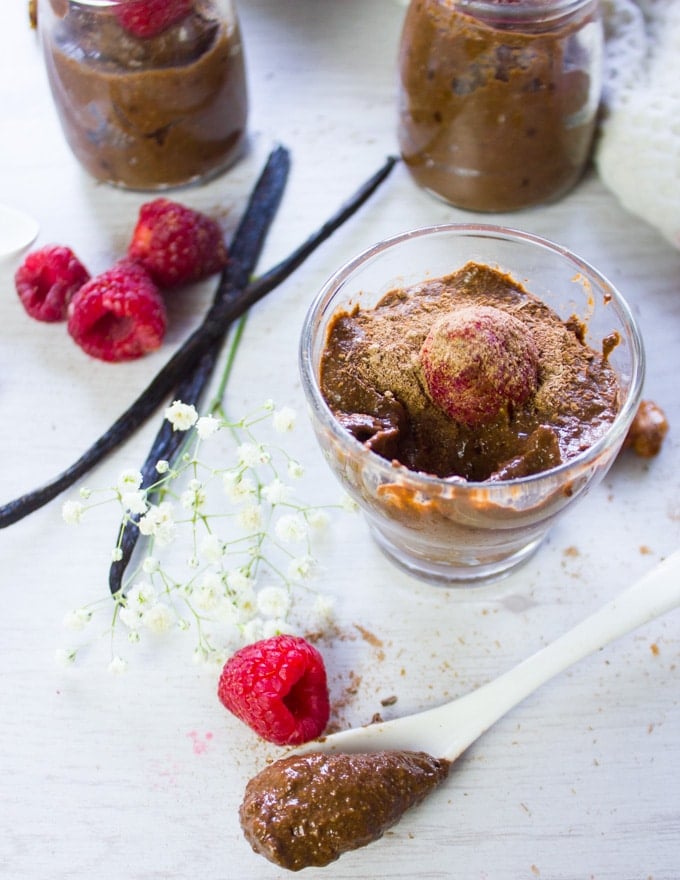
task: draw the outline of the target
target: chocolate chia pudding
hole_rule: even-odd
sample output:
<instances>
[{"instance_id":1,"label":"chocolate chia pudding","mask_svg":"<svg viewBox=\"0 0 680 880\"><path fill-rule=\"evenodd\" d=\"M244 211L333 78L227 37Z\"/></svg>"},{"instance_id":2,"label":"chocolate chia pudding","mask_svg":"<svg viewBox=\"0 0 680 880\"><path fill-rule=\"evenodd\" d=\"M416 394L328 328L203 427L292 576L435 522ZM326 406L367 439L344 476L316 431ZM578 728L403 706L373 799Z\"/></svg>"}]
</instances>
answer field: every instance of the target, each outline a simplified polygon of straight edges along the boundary
<instances>
[{"instance_id":1,"label":"chocolate chia pudding","mask_svg":"<svg viewBox=\"0 0 680 880\"><path fill-rule=\"evenodd\" d=\"M124 28L113 9L70 2L58 13L46 2L39 21L49 80L65 136L76 157L95 178L133 189L159 189L206 179L224 169L238 157L244 141L247 115L247 98L241 38L236 17L224 15L213 0L193 0L184 16L151 36L141 36Z\"/></svg>"},{"instance_id":2,"label":"chocolate chia pudding","mask_svg":"<svg viewBox=\"0 0 680 880\"><path fill-rule=\"evenodd\" d=\"M599 352L584 343L584 327L575 319L565 321L511 277L486 265L469 263L452 274L386 293L374 308L338 312L330 324L320 366L320 390L338 421L371 450L414 471L473 482L508 480L546 471L581 453L606 433L621 406L619 384L607 357L619 341L616 332L603 341Z\"/></svg>"},{"instance_id":3,"label":"chocolate chia pudding","mask_svg":"<svg viewBox=\"0 0 680 880\"><path fill-rule=\"evenodd\" d=\"M397 823L408 809L418 804L448 776L450 763L421 752L399 751L383 751L369 754L323 754L318 752L283 758L268 766L248 783L240 810L240 819L245 836L255 851L281 867L294 871L313 866L322 867L335 860L345 852L362 847L380 838L387 829Z\"/></svg>"},{"instance_id":4,"label":"chocolate chia pudding","mask_svg":"<svg viewBox=\"0 0 680 880\"><path fill-rule=\"evenodd\" d=\"M560 4L533 0L479 0L470 4L452 0L419 0L411 3L405 19L399 56L400 82L399 142L403 157L416 182L460 208L488 212L514 210L560 197L578 180L589 157L601 89L602 31L596 2L581 0Z\"/></svg>"}]
</instances>

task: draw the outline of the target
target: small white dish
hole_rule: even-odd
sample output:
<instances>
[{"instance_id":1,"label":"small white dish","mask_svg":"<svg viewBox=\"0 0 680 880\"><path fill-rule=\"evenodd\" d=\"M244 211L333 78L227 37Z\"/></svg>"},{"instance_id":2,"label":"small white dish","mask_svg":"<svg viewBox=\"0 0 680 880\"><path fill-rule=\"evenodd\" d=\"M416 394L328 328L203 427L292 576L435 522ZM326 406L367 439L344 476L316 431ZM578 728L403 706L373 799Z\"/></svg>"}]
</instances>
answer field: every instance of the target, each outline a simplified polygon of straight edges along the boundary
<instances>
[{"instance_id":1,"label":"small white dish","mask_svg":"<svg viewBox=\"0 0 680 880\"><path fill-rule=\"evenodd\" d=\"M38 235L39 225L36 220L25 212L0 204L0 263L15 257L31 245Z\"/></svg>"}]
</instances>

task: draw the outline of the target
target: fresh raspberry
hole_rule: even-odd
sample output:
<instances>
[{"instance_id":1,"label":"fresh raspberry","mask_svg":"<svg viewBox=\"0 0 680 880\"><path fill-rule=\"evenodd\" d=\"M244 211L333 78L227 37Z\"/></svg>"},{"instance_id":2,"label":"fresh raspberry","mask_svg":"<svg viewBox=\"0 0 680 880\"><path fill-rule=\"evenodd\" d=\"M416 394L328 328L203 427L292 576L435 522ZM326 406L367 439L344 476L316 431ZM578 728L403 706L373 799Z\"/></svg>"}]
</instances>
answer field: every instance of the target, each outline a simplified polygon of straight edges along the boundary
<instances>
[{"instance_id":1,"label":"fresh raspberry","mask_svg":"<svg viewBox=\"0 0 680 880\"><path fill-rule=\"evenodd\" d=\"M132 35L143 39L152 37L157 35L186 16L192 10L193 0L126 0L115 9L116 17L123 28Z\"/></svg>"},{"instance_id":2,"label":"fresh raspberry","mask_svg":"<svg viewBox=\"0 0 680 880\"><path fill-rule=\"evenodd\" d=\"M538 350L522 321L501 309L483 306L470 306L441 316L432 326L421 348L420 359L428 392L433 402L451 418L470 427L475 427L493 420L504 408L525 402L536 390L538 383Z\"/></svg>"},{"instance_id":3,"label":"fresh raspberry","mask_svg":"<svg viewBox=\"0 0 680 880\"><path fill-rule=\"evenodd\" d=\"M27 255L23 263L15 272L15 283L18 295L28 314L35 319L47 322L58 322L66 319L68 303L77 290L89 280L90 276L87 270L68 247L57 245L47 245Z\"/></svg>"},{"instance_id":4,"label":"fresh raspberry","mask_svg":"<svg viewBox=\"0 0 680 880\"><path fill-rule=\"evenodd\" d=\"M121 361L135 359L158 348L162 341L166 327L166 313L164 304L157 287L144 269L132 261L122 259L110 269L91 279L75 295L68 306L68 331L79 346L91 356L107 361Z\"/></svg>"},{"instance_id":5,"label":"fresh raspberry","mask_svg":"<svg viewBox=\"0 0 680 880\"><path fill-rule=\"evenodd\" d=\"M279 745L298 745L320 736L329 720L330 708L326 674L323 658L316 648L302 638L289 635L279 635L247 646L236 652L224 666L218 685L218 697L225 707L248 725L262 738Z\"/></svg>"},{"instance_id":6,"label":"fresh raspberry","mask_svg":"<svg viewBox=\"0 0 680 880\"><path fill-rule=\"evenodd\" d=\"M160 198L141 206L138 219L128 250L128 256L143 265L160 287L170 287L199 280L219 271L226 264L228 256L221 229L215 220L202 213L183 205L164 198Z\"/></svg>"}]
</instances>

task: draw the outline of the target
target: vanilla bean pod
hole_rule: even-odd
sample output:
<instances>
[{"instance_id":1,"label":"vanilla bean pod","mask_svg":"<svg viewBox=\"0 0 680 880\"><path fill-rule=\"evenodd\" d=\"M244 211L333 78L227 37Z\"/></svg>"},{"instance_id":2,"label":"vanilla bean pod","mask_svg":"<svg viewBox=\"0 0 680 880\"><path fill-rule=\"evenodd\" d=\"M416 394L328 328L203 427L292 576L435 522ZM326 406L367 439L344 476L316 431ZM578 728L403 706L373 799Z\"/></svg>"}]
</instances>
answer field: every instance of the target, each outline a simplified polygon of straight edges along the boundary
<instances>
[{"instance_id":1,"label":"vanilla bean pod","mask_svg":"<svg viewBox=\"0 0 680 880\"><path fill-rule=\"evenodd\" d=\"M214 299L214 303L239 294L247 285L256 267L266 236L281 201L289 170L289 155L279 149L272 154L254 190L229 248L229 262L223 271ZM224 335L207 346L201 358L186 377L174 389L174 398L198 408L212 375L226 334L230 326L231 322L224 324ZM156 465L159 460L174 461L185 439L185 434L173 430L169 422L164 419L140 471L142 478L141 489L147 489L158 480ZM121 556L112 562L109 571L109 586L112 594L116 594L122 587L122 580L139 537L136 518L123 523L117 544Z\"/></svg>"},{"instance_id":2,"label":"vanilla bean pod","mask_svg":"<svg viewBox=\"0 0 680 880\"><path fill-rule=\"evenodd\" d=\"M138 398L100 438L72 465L51 482L0 507L0 529L18 521L44 505L71 486L139 427L177 385L183 375L195 365L210 344L220 337L222 325L236 319L288 277L300 264L365 202L389 174L397 160L390 156L379 171L368 180L342 208L288 257L244 290L238 300L225 298L213 304L202 323L176 352Z\"/></svg>"}]
</instances>

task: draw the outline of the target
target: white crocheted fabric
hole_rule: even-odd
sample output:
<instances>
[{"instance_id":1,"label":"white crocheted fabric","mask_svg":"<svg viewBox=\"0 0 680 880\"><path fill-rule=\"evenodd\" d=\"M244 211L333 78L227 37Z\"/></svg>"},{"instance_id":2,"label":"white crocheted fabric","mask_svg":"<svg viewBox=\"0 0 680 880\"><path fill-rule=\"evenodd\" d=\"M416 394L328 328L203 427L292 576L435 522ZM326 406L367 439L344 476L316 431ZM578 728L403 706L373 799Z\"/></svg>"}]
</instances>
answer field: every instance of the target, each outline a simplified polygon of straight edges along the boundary
<instances>
[{"instance_id":1,"label":"white crocheted fabric","mask_svg":"<svg viewBox=\"0 0 680 880\"><path fill-rule=\"evenodd\" d=\"M625 208L653 225L674 245L680 249L680 0L603 0L606 26L606 52L603 120L595 150L595 163L601 178Z\"/></svg>"}]
</instances>

